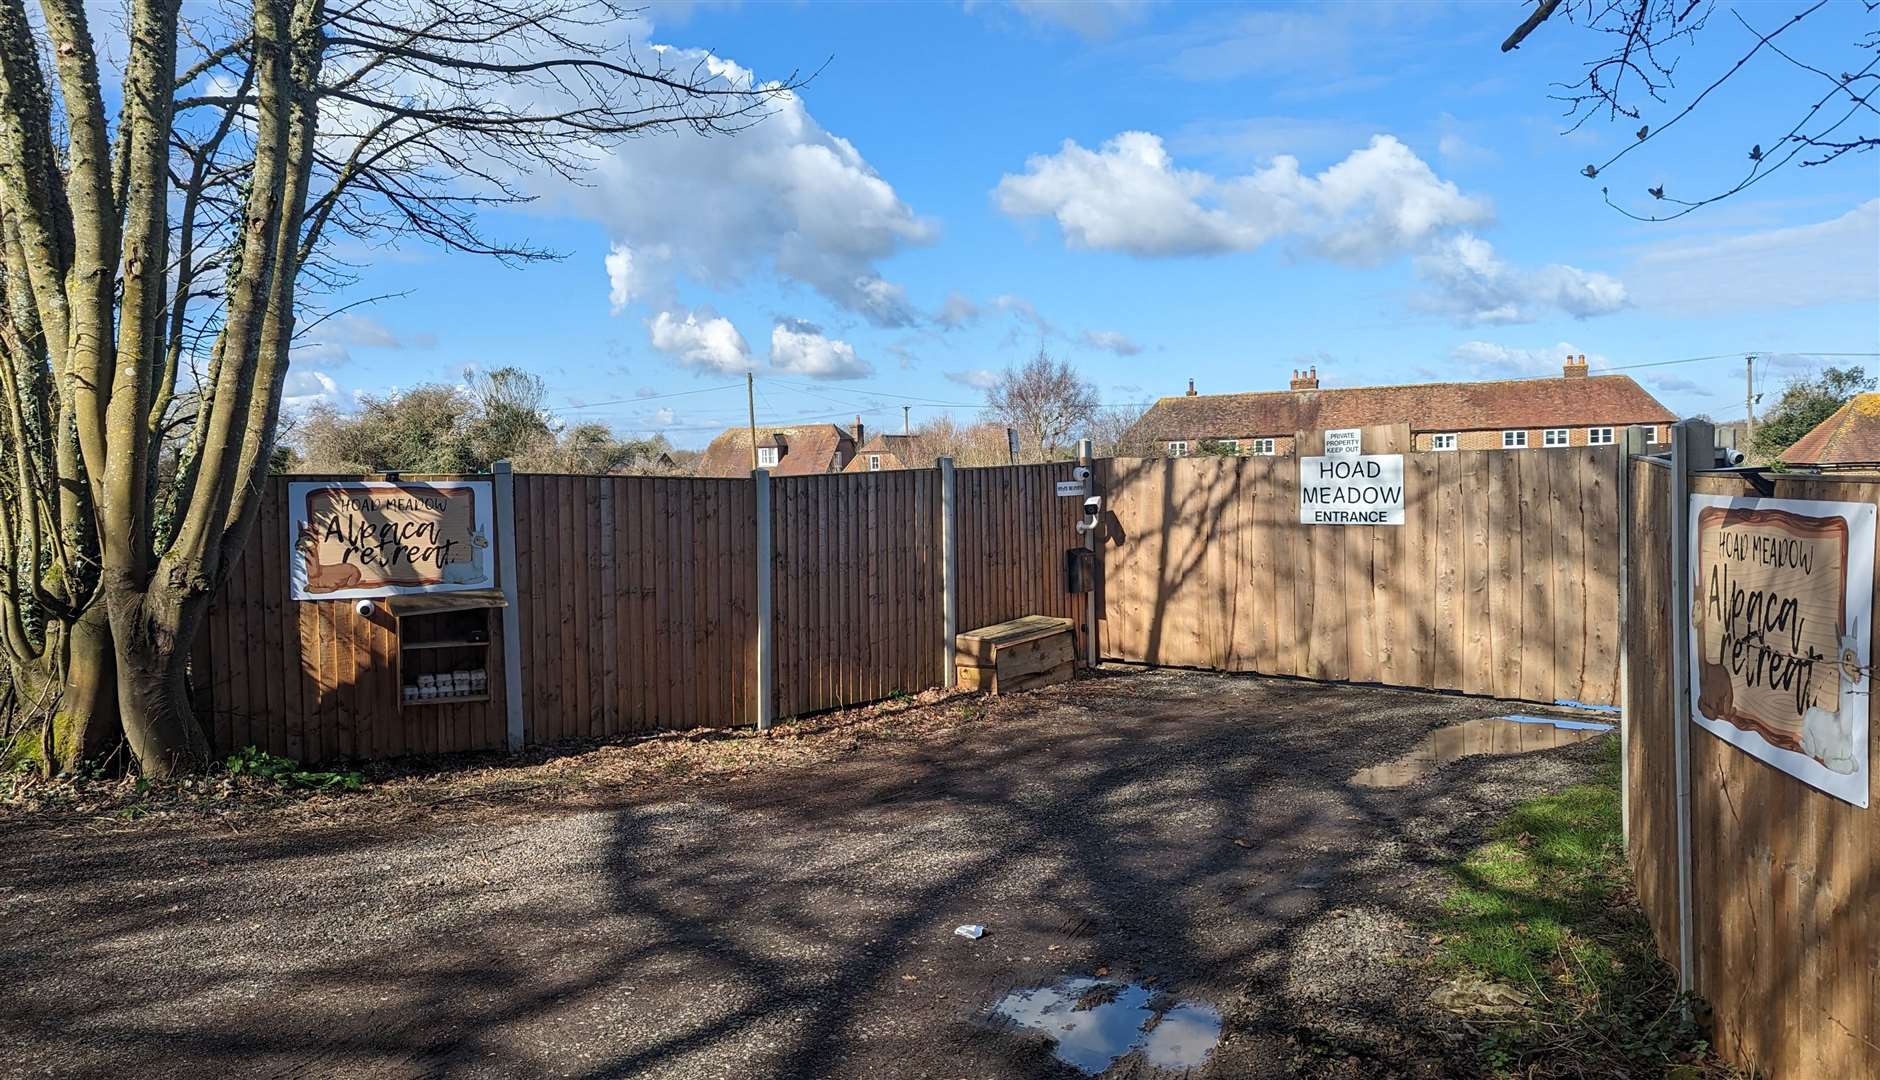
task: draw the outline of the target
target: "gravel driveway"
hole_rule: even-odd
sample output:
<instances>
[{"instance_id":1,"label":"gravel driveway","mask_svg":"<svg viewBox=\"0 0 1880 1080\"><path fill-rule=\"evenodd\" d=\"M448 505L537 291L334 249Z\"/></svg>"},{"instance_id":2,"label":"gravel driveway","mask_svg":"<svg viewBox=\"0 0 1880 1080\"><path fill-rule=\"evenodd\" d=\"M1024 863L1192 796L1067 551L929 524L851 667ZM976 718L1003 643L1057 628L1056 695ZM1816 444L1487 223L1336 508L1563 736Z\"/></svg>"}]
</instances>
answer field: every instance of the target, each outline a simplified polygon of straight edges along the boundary
<instances>
[{"instance_id":1,"label":"gravel driveway","mask_svg":"<svg viewBox=\"0 0 1880 1080\"><path fill-rule=\"evenodd\" d=\"M1414 926L1441 887L1441 864L1513 802L1590 776L1595 744L1506 758L1468 758L1407 789L1365 789L1346 782L1358 769L1400 756L1435 727L1507 711L1495 703L1437 695L1197 673L1115 668L900 738L851 739L812 765L754 767L707 784L682 777L619 785L600 798L466 799L414 813L374 813L374 793L331 801L331 813L174 814L135 823L39 815L0 822L0 1076L533 1077L1076 1077L1043 1035L997 1021L990 1010L1006 993L1076 976L1129 979L1222 1014L1223 1039L1194 1076L1452 1076L1454 1044L1415 959L1430 947ZM1160 1070L1132 1054L1105 1075L1151 1076ZM988 927L978 942L953 935L962 922ZM962 711L956 697L923 708Z\"/></svg>"}]
</instances>

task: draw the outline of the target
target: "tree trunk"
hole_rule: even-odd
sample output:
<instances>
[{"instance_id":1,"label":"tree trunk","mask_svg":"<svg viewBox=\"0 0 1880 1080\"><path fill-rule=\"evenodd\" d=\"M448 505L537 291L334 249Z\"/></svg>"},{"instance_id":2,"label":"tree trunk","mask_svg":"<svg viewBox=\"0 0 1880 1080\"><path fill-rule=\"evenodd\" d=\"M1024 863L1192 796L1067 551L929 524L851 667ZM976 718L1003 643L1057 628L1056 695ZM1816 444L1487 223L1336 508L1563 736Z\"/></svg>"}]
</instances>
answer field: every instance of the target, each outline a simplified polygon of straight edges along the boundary
<instances>
[{"instance_id":1,"label":"tree trunk","mask_svg":"<svg viewBox=\"0 0 1880 1080\"><path fill-rule=\"evenodd\" d=\"M47 773L68 773L84 760L103 758L122 738L123 730L119 720L116 680L116 663L108 617L102 605L93 604L66 634L64 654L65 673L56 711L48 721L51 727L45 764Z\"/></svg>"},{"instance_id":2,"label":"tree trunk","mask_svg":"<svg viewBox=\"0 0 1880 1080\"><path fill-rule=\"evenodd\" d=\"M164 603L147 594L111 596L113 640L115 644L117 695L123 729L141 773L155 779L204 770L212 761L212 751L205 732L194 716L187 694L186 677L187 650L195 619L186 618L182 603Z\"/></svg>"}]
</instances>

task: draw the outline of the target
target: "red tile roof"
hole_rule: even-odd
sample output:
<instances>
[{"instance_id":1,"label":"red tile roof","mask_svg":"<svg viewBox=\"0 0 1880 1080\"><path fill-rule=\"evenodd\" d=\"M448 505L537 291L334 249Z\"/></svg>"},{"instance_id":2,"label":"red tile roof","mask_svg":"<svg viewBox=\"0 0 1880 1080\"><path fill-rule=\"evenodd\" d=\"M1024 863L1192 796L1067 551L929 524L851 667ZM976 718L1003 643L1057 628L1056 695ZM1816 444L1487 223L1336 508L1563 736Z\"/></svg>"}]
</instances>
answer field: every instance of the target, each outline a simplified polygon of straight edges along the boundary
<instances>
[{"instance_id":1,"label":"red tile roof","mask_svg":"<svg viewBox=\"0 0 1880 1080\"><path fill-rule=\"evenodd\" d=\"M869 438L866 444L858 450L845 468L849 472L868 471L866 459L871 453L884 456L883 467L889 469L901 469L910 468L916 456L913 437L902 434L878 434Z\"/></svg>"},{"instance_id":2,"label":"red tile roof","mask_svg":"<svg viewBox=\"0 0 1880 1080\"><path fill-rule=\"evenodd\" d=\"M1406 423L1416 432L1437 432L1673 422L1678 418L1627 375L1441 383L1170 397L1161 398L1140 420L1132 436L1150 440L1287 436L1299 431Z\"/></svg>"},{"instance_id":3,"label":"red tile roof","mask_svg":"<svg viewBox=\"0 0 1880 1080\"><path fill-rule=\"evenodd\" d=\"M1855 396L1781 454L1779 460L1788 464L1833 467L1880 465L1880 393L1864 393Z\"/></svg>"},{"instance_id":4,"label":"red tile roof","mask_svg":"<svg viewBox=\"0 0 1880 1080\"><path fill-rule=\"evenodd\" d=\"M757 427L759 446L778 446L782 451L777 465L769 469L774 476L807 475L840 472L854 454L854 438L850 432L834 424L812 424L784 427ZM735 427L727 430L712 440L697 463L696 475L706 477L748 477L752 469L751 435L748 427Z\"/></svg>"}]
</instances>

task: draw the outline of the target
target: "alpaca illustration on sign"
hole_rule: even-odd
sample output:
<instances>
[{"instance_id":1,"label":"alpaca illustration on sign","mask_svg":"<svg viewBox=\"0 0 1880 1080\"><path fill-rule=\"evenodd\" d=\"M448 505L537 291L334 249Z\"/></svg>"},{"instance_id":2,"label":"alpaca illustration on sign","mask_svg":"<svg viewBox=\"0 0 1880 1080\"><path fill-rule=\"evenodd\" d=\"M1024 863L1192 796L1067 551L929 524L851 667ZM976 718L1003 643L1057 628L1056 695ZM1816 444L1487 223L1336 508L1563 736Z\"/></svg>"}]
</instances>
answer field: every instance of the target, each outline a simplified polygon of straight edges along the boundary
<instances>
[{"instance_id":1,"label":"alpaca illustration on sign","mask_svg":"<svg viewBox=\"0 0 1880 1080\"><path fill-rule=\"evenodd\" d=\"M488 577L485 567L486 553L490 547L490 542L485 532L479 529L470 535L470 556L466 559L452 562L443 567L442 576L445 583L464 584L474 584L486 582Z\"/></svg>"}]
</instances>

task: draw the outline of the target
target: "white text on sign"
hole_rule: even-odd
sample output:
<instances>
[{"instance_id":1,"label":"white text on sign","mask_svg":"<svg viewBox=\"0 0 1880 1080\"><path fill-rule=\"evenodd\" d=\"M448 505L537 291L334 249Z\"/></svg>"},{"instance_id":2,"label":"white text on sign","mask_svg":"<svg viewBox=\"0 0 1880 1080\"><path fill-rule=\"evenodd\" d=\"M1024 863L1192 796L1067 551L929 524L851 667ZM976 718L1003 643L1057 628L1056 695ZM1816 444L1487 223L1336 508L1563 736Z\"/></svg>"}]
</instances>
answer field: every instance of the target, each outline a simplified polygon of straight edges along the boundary
<instances>
[{"instance_id":1,"label":"white text on sign","mask_svg":"<svg viewBox=\"0 0 1880 1080\"><path fill-rule=\"evenodd\" d=\"M1402 525L1404 521L1405 493L1403 478L1403 455L1364 455L1345 457L1318 456L1300 458L1300 523L1312 525Z\"/></svg>"}]
</instances>

